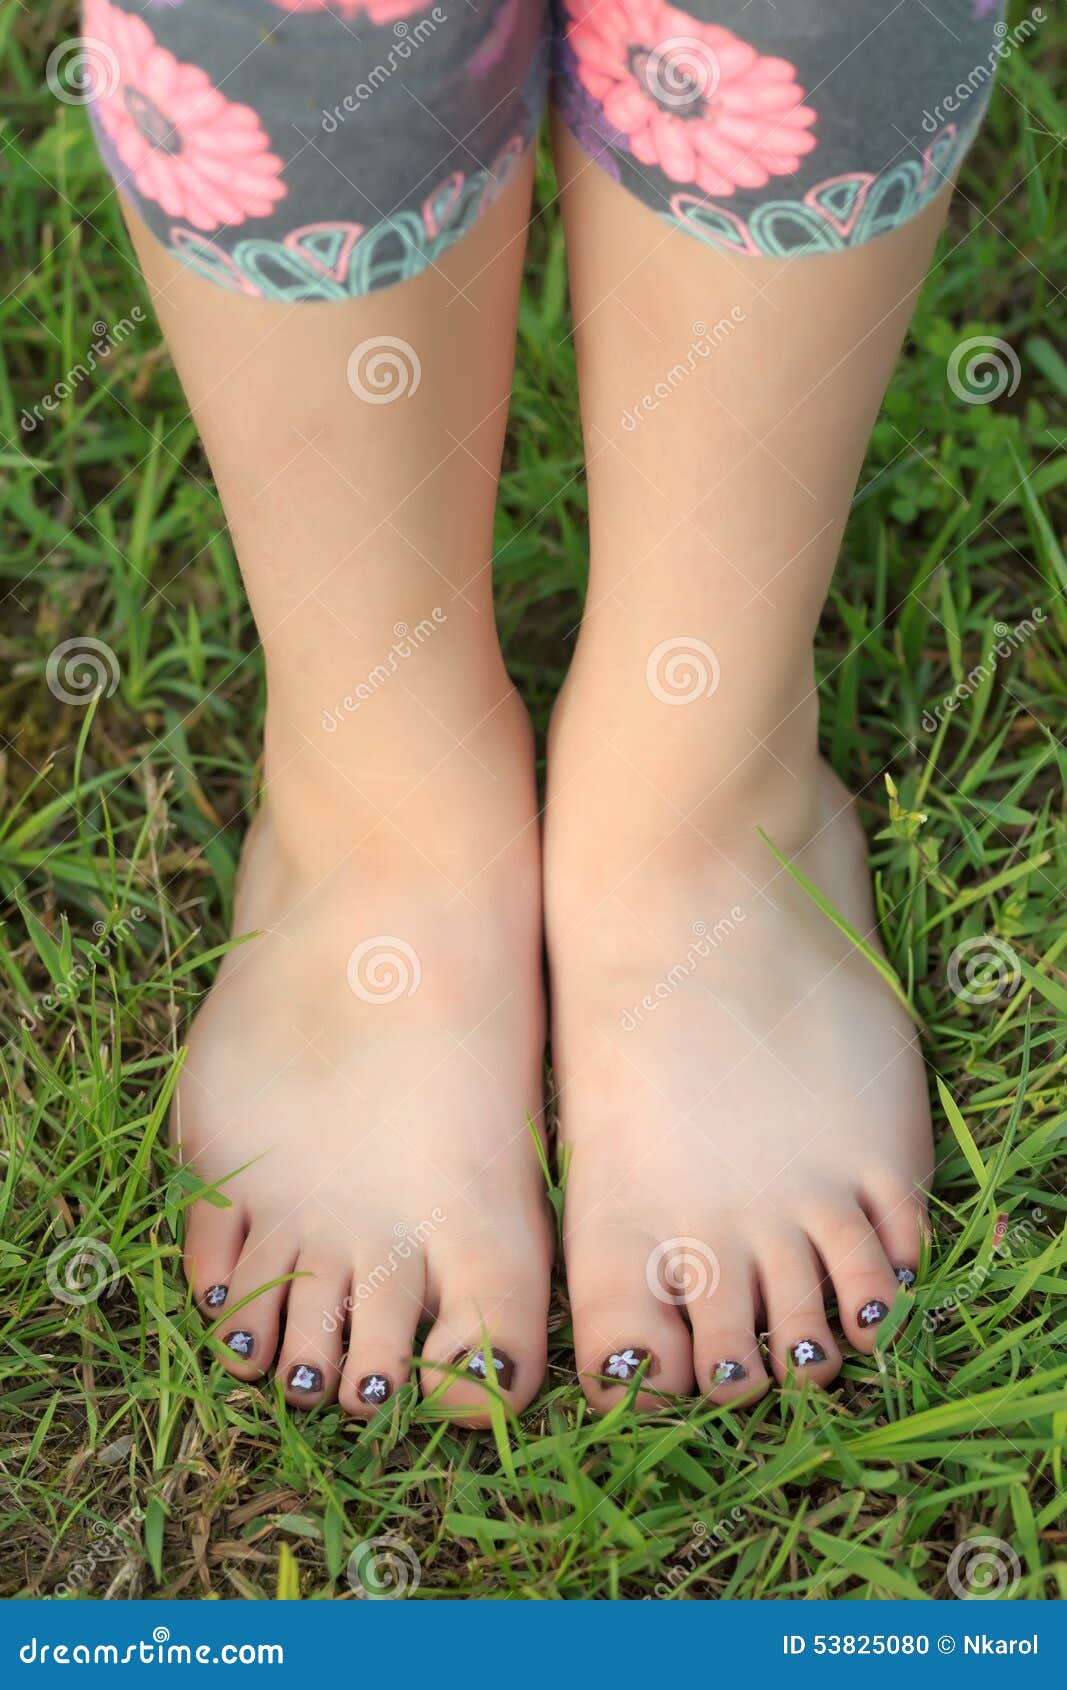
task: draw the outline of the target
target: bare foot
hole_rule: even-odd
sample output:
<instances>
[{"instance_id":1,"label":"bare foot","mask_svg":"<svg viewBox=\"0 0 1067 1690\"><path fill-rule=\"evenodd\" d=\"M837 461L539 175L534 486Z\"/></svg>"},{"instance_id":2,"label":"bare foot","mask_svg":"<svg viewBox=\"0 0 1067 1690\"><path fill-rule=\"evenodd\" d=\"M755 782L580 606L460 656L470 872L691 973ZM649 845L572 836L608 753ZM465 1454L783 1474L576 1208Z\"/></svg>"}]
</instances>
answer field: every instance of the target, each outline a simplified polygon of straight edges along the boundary
<instances>
[{"instance_id":1,"label":"bare foot","mask_svg":"<svg viewBox=\"0 0 1067 1690\"><path fill-rule=\"evenodd\" d=\"M528 723L512 694L475 738L473 756L430 773L394 821L368 819L345 781L322 793L315 814L282 774L245 844L235 927L262 935L231 952L193 1028L175 1116L183 1156L231 1199L229 1210L197 1203L187 1230L186 1268L230 1374L251 1381L277 1365L290 1404L317 1404L337 1394L347 1412L367 1418L408 1379L419 1321L434 1321L422 1351L421 1387L469 1424L485 1423L487 1338L498 1387L513 1408L527 1405L543 1379L551 1243L541 1177L527 1122L541 1114L543 1045L539 857Z\"/></svg>"},{"instance_id":2,"label":"bare foot","mask_svg":"<svg viewBox=\"0 0 1067 1690\"><path fill-rule=\"evenodd\" d=\"M639 1406L655 1407L661 1393L699 1392L724 1403L763 1395L772 1375L830 1382L842 1364L823 1303L832 1290L847 1342L869 1354L901 1283L909 1283L918 1265L924 1188L932 1170L932 1137L922 1057L908 1015L874 968L795 884L758 837L757 822L782 823L778 841L859 932L876 942L864 838L847 794L825 765L811 768L806 818L790 781L747 816L732 812L715 840L684 821L650 832L648 804L634 803L632 762L613 746L582 744L580 716L565 712L556 727L546 844L547 923L553 983L553 1050L561 1096L561 1124L572 1154L567 1190L566 1256L579 1371L591 1404L605 1410L643 1367ZM595 853L583 819L607 808Z\"/></svg>"}]
</instances>

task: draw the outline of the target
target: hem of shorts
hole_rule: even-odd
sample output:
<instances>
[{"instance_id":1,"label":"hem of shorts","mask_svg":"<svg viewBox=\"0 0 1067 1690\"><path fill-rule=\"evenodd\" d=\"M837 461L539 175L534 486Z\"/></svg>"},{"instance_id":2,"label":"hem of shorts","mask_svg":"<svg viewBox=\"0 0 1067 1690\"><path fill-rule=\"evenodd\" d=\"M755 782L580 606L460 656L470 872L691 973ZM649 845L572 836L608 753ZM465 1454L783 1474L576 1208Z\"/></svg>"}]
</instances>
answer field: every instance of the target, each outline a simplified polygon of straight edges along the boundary
<instances>
[{"instance_id":1,"label":"hem of shorts","mask_svg":"<svg viewBox=\"0 0 1067 1690\"><path fill-rule=\"evenodd\" d=\"M368 227L345 220L322 220L295 228L279 238L247 233L222 246L211 235L174 223L160 243L174 257L203 278L243 297L286 303L326 303L362 297L415 278L467 234L508 187L533 147L536 132L512 136L490 166L467 173L455 171L438 183L415 210L409 208Z\"/></svg>"},{"instance_id":2,"label":"hem of shorts","mask_svg":"<svg viewBox=\"0 0 1067 1690\"><path fill-rule=\"evenodd\" d=\"M617 148L572 122L558 103L554 110L590 161L663 220L715 249L740 257L795 257L825 255L864 245L891 234L923 212L944 189L951 188L983 121L989 98L965 124L948 123L932 134L925 148L879 172L861 171L841 173L818 182L797 196L771 195L743 214L734 210L728 198L716 198L681 188L666 194L646 178L647 198L623 179L615 160ZM640 175L640 166L626 153L625 162Z\"/></svg>"}]
</instances>

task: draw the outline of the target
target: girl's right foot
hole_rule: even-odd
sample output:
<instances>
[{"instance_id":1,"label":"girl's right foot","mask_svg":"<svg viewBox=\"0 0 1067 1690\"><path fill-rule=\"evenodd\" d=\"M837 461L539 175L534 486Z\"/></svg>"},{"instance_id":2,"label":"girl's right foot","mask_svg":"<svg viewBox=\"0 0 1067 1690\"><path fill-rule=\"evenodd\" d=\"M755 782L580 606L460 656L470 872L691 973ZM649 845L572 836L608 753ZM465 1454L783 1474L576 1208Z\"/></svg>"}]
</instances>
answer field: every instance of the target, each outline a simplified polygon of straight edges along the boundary
<instances>
[{"instance_id":1,"label":"girl's right foot","mask_svg":"<svg viewBox=\"0 0 1067 1690\"><path fill-rule=\"evenodd\" d=\"M366 1419L409 1378L419 1321L434 1321L423 1349L420 1386L468 1424L485 1424L487 1343L499 1391L517 1410L529 1403L544 1376L551 1239L539 1166L527 1122L540 1119L544 1030L538 842L528 722L510 690L455 755L408 784L412 794L390 820L371 820L323 761L321 801L313 813L284 770L247 838L241 868L235 932L261 935L231 952L193 1028L176 1111L183 1157L230 1198L227 1210L197 1202L187 1228L186 1269L230 1374L253 1381L276 1365L291 1405L314 1405L337 1394L346 1411ZM358 723L346 722L330 752L334 759L354 752Z\"/></svg>"}]
</instances>

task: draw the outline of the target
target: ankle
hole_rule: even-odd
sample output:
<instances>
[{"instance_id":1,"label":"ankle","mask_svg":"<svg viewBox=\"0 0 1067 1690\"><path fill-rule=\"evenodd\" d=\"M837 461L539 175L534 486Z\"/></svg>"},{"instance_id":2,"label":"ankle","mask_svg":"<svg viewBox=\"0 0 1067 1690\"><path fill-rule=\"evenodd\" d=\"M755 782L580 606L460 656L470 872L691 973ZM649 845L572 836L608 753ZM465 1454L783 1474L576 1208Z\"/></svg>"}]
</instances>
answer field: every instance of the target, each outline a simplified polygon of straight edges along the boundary
<instances>
[{"instance_id":1,"label":"ankle","mask_svg":"<svg viewBox=\"0 0 1067 1690\"><path fill-rule=\"evenodd\" d=\"M494 693L485 696L467 734L417 730L414 717L429 720L408 695L387 717L354 715L328 737L313 740L292 729L291 717L269 705L266 728L263 827L275 853L299 881L318 878L358 859L359 874L402 874L437 883L441 896L477 880L498 861L512 865L536 850L537 823L532 729L523 704L507 681Z\"/></svg>"}]
</instances>

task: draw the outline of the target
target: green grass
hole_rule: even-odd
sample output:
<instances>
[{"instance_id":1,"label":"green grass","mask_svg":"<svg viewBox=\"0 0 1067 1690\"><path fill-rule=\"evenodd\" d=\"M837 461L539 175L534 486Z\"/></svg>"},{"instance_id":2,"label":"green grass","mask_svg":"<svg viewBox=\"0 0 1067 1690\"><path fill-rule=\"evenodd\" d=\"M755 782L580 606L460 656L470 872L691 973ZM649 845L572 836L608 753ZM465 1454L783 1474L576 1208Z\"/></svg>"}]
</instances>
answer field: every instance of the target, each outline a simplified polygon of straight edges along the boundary
<instances>
[{"instance_id":1,"label":"green grass","mask_svg":"<svg viewBox=\"0 0 1067 1690\"><path fill-rule=\"evenodd\" d=\"M1067 586L1062 328L1064 107L1053 91L1067 48L1061 19L1007 64L870 449L819 644L825 749L864 802L888 953L924 1023L939 1137L935 1235L928 1267L874 1361L852 1356L832 1393L775 1392L745 1417L687 1403L659 1418L638 1418L625 1403L595 1422L576 1386L563 1284L554 1302L550 1369L542 1396L520 1421L479 1437L450 1428L405 1391L371 1436L335 1410L293 1416L273 1388L238 1389L217 1371L180 1276L179 1235L189 1188L174 1180L162 1142L185 1018L208 986L227 924L242 822L255 797L264 672L205 460L151 315L81 111L55 105L42 88L42 63L71 18L67 3L0 9L3 78L0 233L13 280L0 308L0 506L3 518L0 844L3 1166L0 1518L4 1590L18 1594L351 1597L345 1570L354 1544L389 1533L412 1548L422 1597L755 1597L951 1595L949 1557L975 1535L1006 1540L1019 1560L1018 1596L1067 1595L1063 1490L1067 1438L1064 1142L1067 1129ZM586 521L561 234L545 166L522 309L513 419L498 527L497 598L506 657L542 734L582 607ZM44 680L47 656L60 641L89 633L115 651L121 680L95 711L58 705ZM963 337L1001 337L1019 356L1019 388L992 404L962 404L946 383L946 360ZM32 433L18 419L84 357L94 319L113 322L140 305L145 322ZM58 1300L44 1265L65 1240L90 1238L114 1256L108 1294L76 1307ZM970 1003L952 988L955 947L995 938L1012 989ZM976 680L965 678L1026 617L1032 622ZM936 702L963 682L964 700L928 732Z\"/></svg>"}]
</instances>

